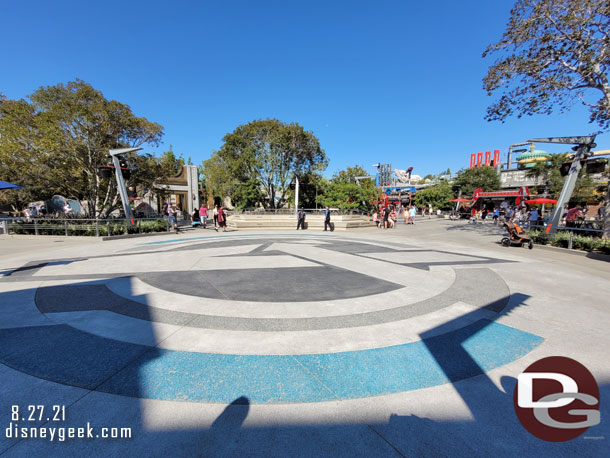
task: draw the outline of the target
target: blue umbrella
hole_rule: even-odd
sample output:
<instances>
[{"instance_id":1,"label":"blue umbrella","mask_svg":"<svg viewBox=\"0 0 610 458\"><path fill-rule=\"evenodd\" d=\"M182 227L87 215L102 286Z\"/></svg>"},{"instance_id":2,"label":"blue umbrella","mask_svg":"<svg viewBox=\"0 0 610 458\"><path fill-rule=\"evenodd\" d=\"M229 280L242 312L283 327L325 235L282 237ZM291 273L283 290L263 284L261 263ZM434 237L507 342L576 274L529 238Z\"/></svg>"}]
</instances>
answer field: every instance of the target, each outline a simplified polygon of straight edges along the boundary
<instances>
[{"instance_id":1,"label":"blue umbrella","mask_svg":"<svg viewBox=\"0 0 610 458\"><path fill-rule=\"evenodd\" d=\"M0 189L19 189L23 188L23 186L17 185L7 182L0 180Z\"/></svg>"}]
</instances>

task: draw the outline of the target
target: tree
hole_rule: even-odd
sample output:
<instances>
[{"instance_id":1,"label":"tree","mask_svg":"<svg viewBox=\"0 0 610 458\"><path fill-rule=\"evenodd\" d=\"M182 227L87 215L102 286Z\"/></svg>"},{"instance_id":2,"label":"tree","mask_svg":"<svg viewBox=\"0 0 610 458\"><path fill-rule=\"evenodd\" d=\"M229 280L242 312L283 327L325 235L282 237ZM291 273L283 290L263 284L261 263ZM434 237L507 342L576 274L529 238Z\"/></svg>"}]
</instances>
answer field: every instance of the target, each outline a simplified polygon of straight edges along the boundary
<instances>
[{"instance_id":1,"label":"tree","mask_svg":"<svg viewBox=\"0 0 610 458\"><path fill-rule=\"evenodd\" d=\"M373 179L357 179L355 178L369 175L363 167L357 165L335 173L331 180L326 180L321 183L321 193L318 197L321 204L339 208L343 210L352 210L356 209L369 210L373 208L371 201L377 200L377 190Z\"/></svg>"},{"instance_id":2,"label":"tree","mask_svg":"<svg viewBox=\"0 0 610 458\"><path fill-rule=\"evenodd\" d=\"M261 204L266 208L281 208L286 202L289 188L295 176L303 176L315 171L323 170L327 163L325 154L314 134L305 130L296 123L287 124L275 119L253 121L247 124L238 126L234 131L223 138L224 143L217 154L226 166L231 177L241 182L256 180L263 189Z\"/></svg>"},{"instance_id":3,"label":"tree","mask_svg":"<svg viewBox=\"0 0 610 458\"><path fill-rule=\"evenodd\" d=\"M493 167L481 167L479 168L473 168L463 169L457 172L456 177L453 183L454 186L460 186L462 192L462 196L473 196L475 189L482 189L485 191L495 191L499 189L501 185L500 180L496 171Z\"/></svg>"},{"instance_id":4,"label":"tree","mask_svg":"<svg viewBox=\"0 0 610 458\"><path fill-rule=\"evenodd\" d=\"M318 203L318 195L322 193L322 182L324 179L320 173L316 171L312 171L312 172L299 177L299 206L303 208L315 208Z\"/></svg>"},{"instance_id":5,"label":"tree","mask_svg":"<svg viewBox=\"0 0 610 458\"><path fill-rule=\"evenodd\" d=\"M502 96L487 109L486 120L503 120L514 114L519 117L538 113L549 114L558 107L561 112L569 110L576 98L590 109L590 122L595 122L603 129L610 127L610 87L608 79L610 60L610 3L606 0L518 0L511 11L509 23L500 41L487 47L482 57L494 54L502 55L490 68L484 80L484 86L489 95L501 90ZM600 98L595 100L594 94Z\"/></svg>"},{"instance_id":6,"label":"tree","mask_svg":"<svg viewBox=\"0 0 610 458\"><path fill-rule=\"evenodd\" d=\"M239 182L234 188L231 194L231 201L235 208L241 210L255 207L264 199L259 182L256 180L252 179L244 182Z\"/></svg>"},{"instance_id":7,"label":"tree","mask_svg":"<svg viewBox=\"0 0 610 458\"><path fill-rule=\"evenodd\" d=\"M558 198L563 186L565 179L561 176L560 169L562 164L566 161L568 156L566 152L559 154L549 154L547 157L547 161L541 161L534 163L534 165L526 170L526 176L537 179L539 179L546 184L548 184L547 192L549 198Z\"/></svg>"},{"instance_id":8,"label":"tree","mask_svg":"<svg viewBox=\"0 0 610 458\"><path fill-rule=\"evenodd\" d=\"M560 169L562 164L568 160L568 153L560 154L549 154L546 161L540 161L535 163L533 167L529 168L526 172L527 177L541 178L544 183L548 184L547 192L549 198L558 199L563 187L566 178L561 175ZM600 193L596 196L596 184L586 172L586 167L583 166L578 177L571 197L569 203L570 205L583 204L592 201L597 201L601 200Z\"/></svg>"},{"instance_id":9,"label":"tree","mask_svg":"<svg viewBox=\"0 0 610 458\"><path fill-rule=\"evenodd\" d=\"M29 96L30 101L0 99L0 169L9 173L21 184L27 186L20 198L21 204L25 198L33 200L46 199L56 193L84 201L89 216L105 216L120 205L115 180L98 178L98 167L106 165L108 150L114 148L136 147L145 144L158 145L163 134L163 127L142 117L136 117L128 106L116 101L106 99L102 93L83 81L78 80L64 84L42 87ZM133 176L137 182L138 171L134 170ZM135 161L135 154L130 158Z\"/></svg>"},{"instance_id":10,"label":"tree","mask_svg":"<svg viewBox=\"0 0 610 458\"><path fill-rule=\"evenodd\" d=\"M183 166L185 165L185 161L182 154L177 155L173 152L172 145L169 145L169 150L162 153L158 161L162 171L162 173L165 177L169 177L178 175L181 171ZM190 162L190 157L189 160L189 165L193 165Z\"/></svg>"},{"instance_id":11,"label":"tree","mask_svg":"<svg viewBox=\"0 0 610 458\"><path fill-rule=\"evenodd\" d=\"M214 197L218 197L223 198L232 195L233 191L239 182L230 172L229 166L220 154L215 150L209 159L202 162L201 170L203 179L205 182L206 193L209 201Z\"/></svg>"},{"instance_id":12,"label":"tree","mask_svg":"<svg viewBox=\"0 0 610 458\"><path fill-rule=\"evenodd\" d=\"M454 196L451 183L444 181L440 183L418 191L413 198L415 205L419 207L432 205L433 209L449 210L453 208L451 201Z\"/></svg>"}]
</instances>

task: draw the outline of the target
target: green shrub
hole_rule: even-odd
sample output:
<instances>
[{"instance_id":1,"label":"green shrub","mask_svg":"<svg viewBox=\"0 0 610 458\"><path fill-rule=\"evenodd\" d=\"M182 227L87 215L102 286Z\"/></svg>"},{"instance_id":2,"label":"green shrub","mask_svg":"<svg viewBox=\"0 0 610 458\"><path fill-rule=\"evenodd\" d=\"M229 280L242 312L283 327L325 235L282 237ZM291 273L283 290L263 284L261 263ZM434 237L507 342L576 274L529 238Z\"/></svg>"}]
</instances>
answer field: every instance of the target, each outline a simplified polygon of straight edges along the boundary
<instances>
[{"instance_id":1,"label":"green shrub","mask_svg":"<svg viewBox=\"0 0 610 458\"><path fill-rule=\"evenodd\" d=\"M140 230L145 233L152 232L164 232L167 230L167 226L165 220L161 219L156 219L158 220L144 221L140 222Z\"/></svg>"},{"instance_id":2,"label":"green shrub","mask_svg":"<svg viewBox=\"0 0 610 458\"><path fill-rule=\"evenodd\" d=\"M570 233L561 231L562 232L557 232L553 237L551 241L551 245L564 248L567 248L569 243L569 234Z\"/></svg>"},{"instance_id":3,"label":"green shrub","mask_svg":"<svg viewBox=\"0 0 610 458\"><path fill-rule=\"evenodd\" d=\"M71 236L95 236L98 232L100 236L133 234L140 233L163 232L167 231L167 225L164 219L139 221L136 226L128 226L124 220L106 221L99 221L97 233L95 221L77 222L68 220L68 234ZM66 231L65 220L58 219L53 221L37 221L38 235L65 235ZM11 224L11 229L14 234L29 234L34 235L36 232L34 227L28 227L33 223L27 223L23 221L19 221Z\"/></svg>"},{"instance_id":4,"label":"green shrub","mask_svg":"<svg viewBox=\"0 0 610 458\"><path fill-rule=\"evenodd\" d=\"M543 245L548 243L549 242L549 238L547 234L542 230L532 230L528 232L529 237L530 236L534 243Z\"/></svg>"}]
</instances>

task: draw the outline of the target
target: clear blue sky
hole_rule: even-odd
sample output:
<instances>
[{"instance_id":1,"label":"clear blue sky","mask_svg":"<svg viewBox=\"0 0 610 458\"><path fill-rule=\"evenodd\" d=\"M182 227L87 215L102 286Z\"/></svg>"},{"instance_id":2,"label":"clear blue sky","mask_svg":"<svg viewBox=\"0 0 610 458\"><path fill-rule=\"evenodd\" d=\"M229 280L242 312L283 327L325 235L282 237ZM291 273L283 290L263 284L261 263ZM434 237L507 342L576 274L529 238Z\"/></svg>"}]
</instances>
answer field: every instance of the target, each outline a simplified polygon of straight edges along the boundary
<instances>
[{"instance_id":1,"label":"clear blue sky","mask_svg":"<svg viewBox=\"0 0 610 458\"><path fill-rule=\"evenodd\" d=\"M419 175L468 167L470 153L500 148L504 159L508 145L534 137L584 135L597 131L599 127L588 123L588 111L577 105L569 114L512 119L505 123L487 123L483 118L490 99L482 88L482 79L491 61L480 58L485 46L499 39L508 20L511 1L322 1L137 1L72 2L58 1L4 2L2 9L0 91L10 98L23 98L39 87L82 78L111 98L130 105L135 114L165 126L164 146L147 151L160 152L171 146L198 164L222 144L222 137L239 125L260 118L277 118L286 122L297 122L317 135L330 160L327 174L357 163L373 171L371 163L391 163L395 169L412 166ZM610 148L609 134L598 136L598 149ZM559 149L539 144L540 149L555 152Z\"/></svg>"}]
</instances>

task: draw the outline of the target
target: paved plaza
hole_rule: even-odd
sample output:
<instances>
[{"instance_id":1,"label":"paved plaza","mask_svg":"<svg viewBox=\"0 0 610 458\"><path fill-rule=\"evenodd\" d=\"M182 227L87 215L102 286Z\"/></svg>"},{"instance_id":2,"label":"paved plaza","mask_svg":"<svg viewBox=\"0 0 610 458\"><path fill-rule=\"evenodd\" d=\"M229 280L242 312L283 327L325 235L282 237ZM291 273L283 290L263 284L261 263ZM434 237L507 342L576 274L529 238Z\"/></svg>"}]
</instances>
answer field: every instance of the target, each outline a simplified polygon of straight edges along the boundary
<instances>
[{"instance_id":1,"label":"paved plaza","mask_svg":"<svg viewBox=\"0 0 610 458\"><path fill-rule=\"evenodd\" d=\"M0 455L5 456L406 456L607 456L609 433L610 362L610 262L553 250L501 247L499 228L433 219L391 230L363 229L345 232L299 231L235 231L191 230L183 233L105 241L81 238L0 237L0 413L2 432L10 425L13 408L66 406L65 421L18 419L19 426L130 427L131 438L45 440L0 436ZM521 426L512 407L516 377L531 363L550 355L573 357L595 375L601 391L601 423L569 443L548 443L535 438Z\"/></svg>"}]
</instances>

